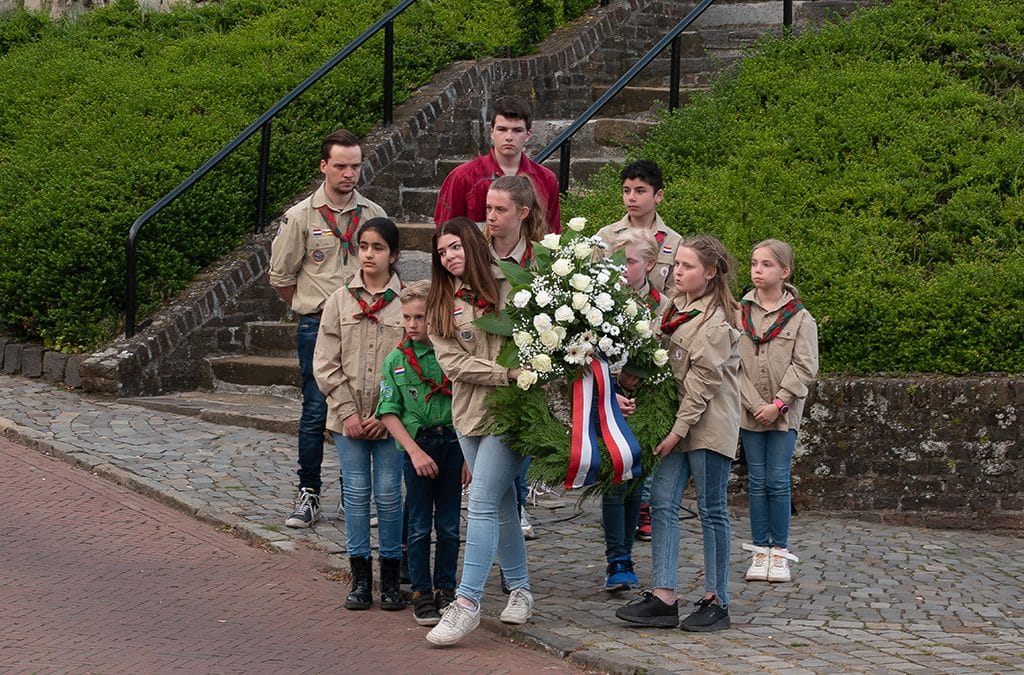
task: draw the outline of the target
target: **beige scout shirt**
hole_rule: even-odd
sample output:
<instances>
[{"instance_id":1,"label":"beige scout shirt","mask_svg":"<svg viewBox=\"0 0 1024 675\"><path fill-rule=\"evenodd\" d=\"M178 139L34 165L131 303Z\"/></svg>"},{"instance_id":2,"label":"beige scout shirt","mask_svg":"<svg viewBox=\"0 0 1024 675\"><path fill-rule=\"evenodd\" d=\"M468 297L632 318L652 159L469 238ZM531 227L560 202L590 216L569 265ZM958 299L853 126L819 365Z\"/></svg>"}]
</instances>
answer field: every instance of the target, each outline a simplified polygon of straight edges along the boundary
<instances>
[{"instance_id":1,"label":"beige scout shirt","mask_svg":"<svg viewBox=\"0 0 1024 675\"><path fill-rule=\"evenodd\" d=\"M366 291L360 270L344 288L344 286L331 295L325 304L313 356L313 371L319 388L326 395L328 406L327 429L343 434L343 420L356 412L363 418L373 417L378 402L382 362L404 336L400 301L401 283L397 275L392 275L387 288L395 293L394 299L377 312L378 322L374 323L365 318L357 319L353 317L363 310L347 288L356 290L371 307L385 292L371 295Z\"/></svg>"},{"instance_id":2,"label":"beige scout shirt","mask_svg":"<svg viewBox=\"0 0 1024 675\"><path fill-rule=\"evenodd\" d=\"M527 252L528 243L526 237L521 236L518 242L508 255L500 257L494 249L493 242L489 242L489 250L492 256L496 260L502 260L516 264L521 266L529 262L523 260Z\"/></svg>"},{"instance_id":3,"label":"beige scout shirt","mask_svg":"<svg viewBox=\"0 0 1024 675\"><path fill-rule=\"evenodd\" d=\"M818 369L818 343L816 321L805 308L790 319L778 336L756 349L752 339L744 332L740 341L740 353L741 357L740 380L743 409L741 428L752 431L799 429L809 385L815 377ZM759 336L775 321L781 310L794 296L785 291L776 306L765 308L757 300L756 289L748 293L743 299L751 301L751 323ZM789 412L784 416L780 415L772 426L767 426L757 422L752 413L759 407L772 402L777 398L789 405Z\"/></svg>"},{"instance_id":4,"label":"beige scout shirt","mask_svg":"<svg viewBox=\"0 0 1024 675\"><path fill-rule=\"evenodd\" d=\"M479 436L485 434L485 430L491 420L484 401L487 394L495 387L509 384L508 369L497 364L496 359L508 338L489 333L473 325L472 321L480 315L481 310L456 297L454 303L456 335L453 339L430 334L436 356L444 372L453 383L452 408L453 425L458 433L465 436ZM504 299L512 286L495 270L500 282L499 295L502 299L500 306L504 306Z\"/></svg>"},{"instance_id":5,"label":"beige scout shirt","mask_svg":"<svg viewBox=\"0 0 1024 675\"><path fill-rule=\"evenodd\" d=\"M272 243L269 278L272 288L297 286L291 307L297 314L314 314L321 311L327 298L359 269L357 246L353 240L346 263L340 240L334 236L329 225L316 209L328 204L325 190L322 184L310 197L295 205L286 212L285 219ZM337 226L344 233L357 206L361 207L361 222L386 214L382 207L362 196L356 190L350 203L341 210L334 209Z\"/></svg>"},{"instance_id":6,"label":"beige scout shirt","mask_svg":"<svg viewBox=\"0 0 1024 675\"><path fill-rule=\"evenodd\" d=\"M663 240L659 245L659 251L656 263L648 275L650 282L661 292L674 290L674 283L672 273L676 251L682 241L681 235L671 229L665 224L660 215L655 214L655 220L652 232L656 237L659 232L664 234ZM600 229L597 234L610 246L614 246L618 237L630 227L628 214L623 219Z\"/></svg>"},{"instance_id":7,"label":"beige scout shirt","mask_svg":"<svg viewBox=\"0 0 1024 675\"><path fill-rule=\"evenodd\" d=\"M671 336L664 337L678 394L679 404L672 431L683 438L674 450L681 451L708 449L733 459L736 455L739 431L740 405L739 378L739 331L727 323L724 310L718 307L710 316L706 312L712 298L707 295L687 305L683 295L672 300L676 308L682 312L698 309L703 313L680 325Z\"/></svg>"}]
</instances>

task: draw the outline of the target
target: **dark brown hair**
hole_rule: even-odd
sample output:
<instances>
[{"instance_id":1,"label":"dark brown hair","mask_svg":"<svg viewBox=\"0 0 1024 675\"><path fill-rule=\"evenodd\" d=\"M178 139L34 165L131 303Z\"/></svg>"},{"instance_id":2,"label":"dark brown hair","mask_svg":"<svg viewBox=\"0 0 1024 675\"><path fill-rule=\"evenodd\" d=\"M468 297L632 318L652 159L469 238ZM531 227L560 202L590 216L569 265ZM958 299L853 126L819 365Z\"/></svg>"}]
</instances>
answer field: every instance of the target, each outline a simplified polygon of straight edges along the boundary
<instances>
[{"instance_id":1,"label":"dark brown hair","mask_svg":"<svg viewBox=\"0 0 1024 675\"><path fill-rule=\"evenodd\" d=\"M348 147L360 147L359 140L352 132L345 129L338 129L333 132L324 139L321 144L321 160L325 161L329 160L331 151L334 145L338 145Z\"/></svg>"},{"instance_id":2,"label":"dark brown hair","mask_svg":"<svg viewBox=\"0 0 1024 675\"><path fill-rule=\"evenodd\" d=\"M431 332L445 338L453 338L456 332L453 314L456 287L459 280L442 265L437 246L439 238L444 235L453 235L460 238L464 253L465 267L461 282L484 301L490 303L497 310L500 300L498 283L491 270L492 258L486 240L475 222L465 217L457 217L443 223L433 235L431 251L432 268L431 285L427 301L428 313L428 327Z\"/></svg>"}]
</instances>

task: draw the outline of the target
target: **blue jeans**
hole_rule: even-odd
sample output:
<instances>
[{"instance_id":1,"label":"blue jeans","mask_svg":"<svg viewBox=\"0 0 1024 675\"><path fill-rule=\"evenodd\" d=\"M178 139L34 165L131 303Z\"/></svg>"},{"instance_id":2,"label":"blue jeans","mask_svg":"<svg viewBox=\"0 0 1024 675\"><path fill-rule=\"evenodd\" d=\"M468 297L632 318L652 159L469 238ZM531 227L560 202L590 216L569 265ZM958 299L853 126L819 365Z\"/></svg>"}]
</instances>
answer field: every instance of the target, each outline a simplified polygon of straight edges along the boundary
<instances>
[{"instance_id":1,"label":"blue jeans","mask_svg":"<svg viewBox=\"0 0 1024 675\"><path fill-rule=\"evenodd\" d=\"M755 432L741 429L740 433L748 469L748 494L752 541L754 545L788 548L788 538L791 510L791 463L797 435L796 430Z\"/></svg>"},{"instance_id":2,"label":"blue jeans","mask_svg":"<svg viewBox=\"0 0 1024 675\"><path fill-rule=\"evenodd\" d=\"M601 517L606 547L606 559L610 562L617 559L627 558L631 559L632 550L641 506L643 486L635 486L636 480L630 480L619 484L609 493L603 496ZM646 481L645 476L637 480Z\"/></svg>"},{"instance_id":3,"label":"blue jeans","mask_svg":"<svg viewBox=\"0 0 1024 675\"><path fill-rule=\"evenodd\" d=\"M348 556L353 557L370 557L370 507L371 483L378 519L379 557L399 560L402 556L402 496L401 487L404 457L391 438L379 440L353 439L334 432L334 437L344 477L343 496Z\"/></svg>"},{"instance_id":4,"label":"blue jeans","mask_svg":"<svg viewBox=\"0 0 1024 675\"><path fill-rule=\"evenodd\" d=\"M728 479L731 468L731 459L711 450L695 450L687 452L672 452L662 460L655 473L651 497L652 527L653 587L675 590L677 582L680 532L678 514L686 485L691 475L694 480L703 535L705 592L715 593L723 607L728 605L728 576L731 534L728 510L726 504Z\"/></svg>"},{"instance_id":5,"label":"blue jeans","mask_svg":"<svg viewBox=\"0 0 1024 675\"><path fill-rule=\"evenodd\" d=\"M517 505L520 510L526 505L528 494L528 479L527 477L532 457L526 457L522 463L521 467L514 478L517 500Z\"/></svg>"},{"instance_id":6,"label":"blue jeans","mask_svg":"<svg viewBox=\"0 0 1024 675\"><path fill-rule=\"evenodd\" d=\"M459 441L472 474L468 506L466 543L462 574L456 595L479 604L489 572L496 555L510 589L529 589L525 541L519 520L513 479L525 458L507 447L500 436L487 435L483 436L460 436Z\"/></svg>"},{"instance_id":7,"label":"blue jeans","mask_svg":"<svg viewBox=\"0 0 1024 675\"><path fill-rule=\"evenodd\" d=\"M407 558L412 591L427 593L434 589L454 590L456 586L456 574L460 541L461 475L463 455L454 431L449 427L434 427L417 432L416 441L420 448L434 460L438 467L437 478L418 477L409 455L405 452L404 467L406 490L406 510L408 515ZM436 532L434 567L431 577L430 550L432 530Z\"/></svg>"},{"instance_id":8,"label":"blue jeans","mask_svg":"<svg viewBox=\"0 0 1024 675\"><path fill-rule=\"evenodd\" d=\"M299 318L296 335L296 345L300 369L300 377L303 400L298 433L298 467L299 488L308 487L319 493L322 487L321 474L321 467L323 459L327 405L325 397L318 387L313 374L313 355L320 322L320 317L305 316Z\"/></svg>"}]
</instances>

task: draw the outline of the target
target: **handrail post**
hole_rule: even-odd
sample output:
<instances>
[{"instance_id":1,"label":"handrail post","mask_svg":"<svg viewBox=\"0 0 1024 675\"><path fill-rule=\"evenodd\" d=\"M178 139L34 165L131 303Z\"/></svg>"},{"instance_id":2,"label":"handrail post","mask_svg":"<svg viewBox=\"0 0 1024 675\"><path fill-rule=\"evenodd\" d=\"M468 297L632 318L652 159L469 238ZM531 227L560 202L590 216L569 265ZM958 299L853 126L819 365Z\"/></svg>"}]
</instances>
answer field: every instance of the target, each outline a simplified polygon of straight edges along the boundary
<instances>
[{"instance_id":1,"label":"handrail post","mask_svg":"<svg viewBox=\"0 0 1024 675\"><path fill-rule=\"evenodd\" d=\"M393 107L394 65L393 61L394 43L394 32L393 21L389 21L385 24L384 31L384 76L383 80L384 98L384 105L383 120L384 126L390 126L393 121Z\"/></svg>"},{"instance_id":2,"label":"handrail post","mask_svg":"<svg viewBox=\"0 0 1024 675\"><path fill-rule=\"evenodd\" d=\"M669 110L672 111L679 107L679 98L681 71L680 62L680 51L681 35L677 35L671 42L670 63L670 89Z\"/></svg>"},{"instance_id":3,"label":"handrail post","mask_svg":"<svg viewBox=\"0 0 1024 675\"><path fill-rule=\"evenodd\" d=\"M137 283L136 277L137 265L137 247L135 237L130 234L127 243L126 262L127 266L125 320L125 337L131 339L135 333L135 324L137 309L136 289Z\"/></svg>"},{"instance_id":4,"label":"handrail post","mask_svg":"<svg viewBox=\"0 0 1024 675\"><path fill-rule=\"evenodd\" d=\"M783 0L783 17L784 35L790 35L792 31L793 17L793 4L792 0Z\"/></svg>"},{"instance_id":5,"label":"handrail post","mask_svg":"<svg viewBox=\"0 0 1024 675\"><path fill-rule=\"evenodd\" d=\"M269 167L269 157L272 120L268 120L261 126L261 138L259 156L256 215L254 231L258 232L263 227L266 215L267 199L267 183Z\"/></svg>"},{"instance_id":6,"label":"handrail post","mask_svg":"<svg viewBox=\"0 0 1024 675\"><path fill-rule=\"evenodd\" d=\"M563 194L568 191L570 171L571 139L566 139L564 143L560 146L559 173L559 192Z\"/></svg>"}]
</instances>

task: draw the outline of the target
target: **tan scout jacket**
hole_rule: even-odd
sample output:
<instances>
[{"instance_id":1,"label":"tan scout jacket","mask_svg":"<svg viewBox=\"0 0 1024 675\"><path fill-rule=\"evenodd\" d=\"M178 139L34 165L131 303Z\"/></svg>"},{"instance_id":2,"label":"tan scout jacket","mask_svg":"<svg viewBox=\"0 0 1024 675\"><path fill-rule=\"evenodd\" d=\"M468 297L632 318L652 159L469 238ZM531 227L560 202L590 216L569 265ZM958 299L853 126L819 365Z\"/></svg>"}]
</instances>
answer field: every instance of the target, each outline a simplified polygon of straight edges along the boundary
<instances>
[{"instance_id":1,"label":"tan scout jacket","mask_svg":"<svg viewBox=\"0 0 1024 675\"><path fill-rule=\"evenodd\" d=\"M818 369L818 343L816 321L805 308L791 318L778 336L756 349L752 339L744 332L740 341L741 368L740 379L743 409L741 428L752 431L799 429L809 385L815 377ZM788 291L784 293L775 307L765 308L758 303L755 290L744 296L744 300L751 300L751 323L759 336L774 322L783 306L794 298ZM759 407L773 402L777 397L790 406L786 416L779 415L774 425L768 426L758 423L752 413Z\"/></svg>"},{"instance_id":2,"label":"tan scout jacket","mask_svg":"<svg viewBox=\"0 0 1024 675\"><path fill-rule=\"evenodd\" d=\"M454 298L456 334L455 338L444 338L432 333L430 335L438 361L443 371L453 383L452 413L453 425L458 433L465 436L483 436L491 419L483 399L492 388L509 384L508 369L497 364L495 360L508 338L486 332L473 325L472 321L480 315L481 310L460 299ZM510 283L500 278L499 295L502 299L500 306L504 307L504 299L510 289Z\"/></svg>"},{"instance_id":3,"label":"tan scout jacket","mask_svg":"<svg viewBox=\"0 0 1024 675\"><path fill-rule=\"evenodd\" d=\"M373 323L366 318L356 319L352 316L361 312L361 307L344 286L331 295L325 304L313 356L314 375L320 390L326 395L328 407L327 429L343 434L343 420L355 412L363 418L372 417L378 403L382 364L385 358L404 336L400 299L401 284L397 275L393 274L387 288L395 292L395 298L377 313L379 323ZM359 270L348 284L349 288L360 289L361 297L371 306L384 292L371 296L364 290L362 274Z\"/></svg>"},{"instance_id":4,"label":"tan scout jacket","mask_svg":"<svg viewBox=\"0 0 1024 675\"><path fill-rule=\"evenodd\" d=\"M679 405L672 431L683 438L674 450L681 451L708 449L733 459L736 455L739 431L740 405L739 378L739 331L726 322L724 309L718 308L708 316L707 311L711 298L706 296L686 305L685 296L678 296L672 301L681 312L700 309L702 314L679 326L671 336L663 337L667 349L679 399Z\"/></svg>"},{"instance_id":5,"label":"tan scout jacket","mask_svg":"<svg viewBox=\"0 0 1024 675\"><path fill-rule=\"evenodd\" d=\"M353 240L346 264L342 253L341 240L334 236L329 225L316 209L328 203L322 184L310 197L289 209L285 215L285 219L272 243L269 279L272 288L297 286L291 309L300 314L313 314L321 311L326 300L359 269L357 245ZM361 222L386 214L380 206L355 192L352 203L340 211L334 211L339 229L344 233L357 206L362 206Z\"/></svg>"},{"instance_id":6,"label":"tan scout jacket","mask_svg":"<svg viewBox=\"0 0 1024 675\"><path fill-rule=\"evenodd\" d=\"M649 281L661 292L674 292L674 283L672 277L675 253L682 240L681 236L665 224L660 215L656 214L654 225L652 232L655 236L659 232L664 234L664 240L659 245L659 251L655 265L648 274ZM597 233L609 246L615 245L617 237L630 227L628 214L623 219L600 229Z\"/></svg>"}]
</instances>

